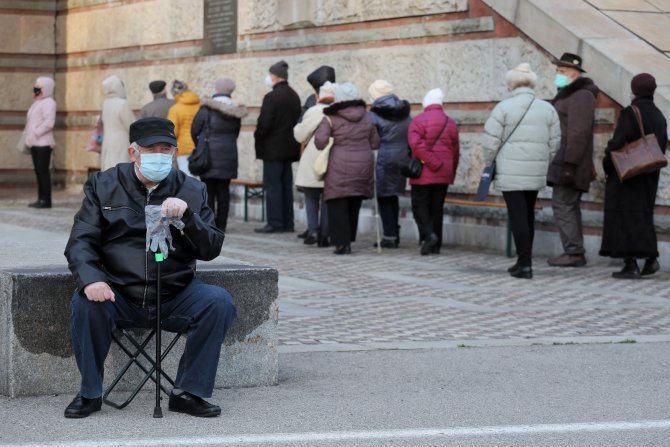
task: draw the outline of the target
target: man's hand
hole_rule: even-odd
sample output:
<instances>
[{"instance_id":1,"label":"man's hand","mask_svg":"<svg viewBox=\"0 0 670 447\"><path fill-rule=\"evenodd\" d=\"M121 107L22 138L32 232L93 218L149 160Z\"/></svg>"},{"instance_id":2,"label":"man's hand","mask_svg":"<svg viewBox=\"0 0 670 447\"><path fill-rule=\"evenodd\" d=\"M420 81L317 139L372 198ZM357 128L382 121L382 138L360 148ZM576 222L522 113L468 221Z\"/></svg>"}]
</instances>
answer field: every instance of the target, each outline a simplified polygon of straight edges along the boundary
<instances>
[{"instance_id":1,"label":"man's hand","mask_svg":"<svg viewBox=\"0 0 670 447\"><path fill-rule=\"evenodd\" d=\"M575 185L576 177L577 165L571 164L566 162L563 167L563 171L560 178L560 184L563 186L571 186Z\"/></svg>"},{"instance_id":2,"label":"man's hand","mask_svg":"<svg viewBox=\"0 0 670 447\"><path fill-rule=\"evenodd\" d=\"M115 296L112 290L106 282L99 281L89 284L84 287L84 293L90 301L103 302L108 300L114 302L115 302Z\"/></svg>"},{"instance_id":3,"label":"man's hand","mask_svg":"<svg viewBox=\"0 0 670 447\"><path fill-rule=\"evenodd\" d=\"M182 200L177 198L172 197L168 198L162 203L161 214L169 218L181 218L186 210L188 206L186 202Z\"/></svg>"}]
</instances>

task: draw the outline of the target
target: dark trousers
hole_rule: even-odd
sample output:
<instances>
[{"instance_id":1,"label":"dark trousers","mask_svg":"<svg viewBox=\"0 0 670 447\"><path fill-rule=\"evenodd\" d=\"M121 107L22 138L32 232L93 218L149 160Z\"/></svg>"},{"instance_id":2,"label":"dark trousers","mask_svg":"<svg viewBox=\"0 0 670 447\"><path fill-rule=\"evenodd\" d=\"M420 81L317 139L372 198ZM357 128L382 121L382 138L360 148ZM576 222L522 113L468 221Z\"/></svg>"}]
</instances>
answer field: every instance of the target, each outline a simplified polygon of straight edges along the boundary
<instances>
[{"instance_id":1,"label":"dark trousers","mask_svg":"<svg viewBox=\"0 0 670 447\"><path fill-rule=\"evenodd\" d=\"M425 240L432 232L436 235L439 241L436 247L441 247L442 243L442 232L444 213L443 214L444 201L448 188L448 184L434 184L430 185L412 185L411 190L411 198L413 215L419 231L420 240Z\"/></svg>"},{"instance_id":2,"label":"dark trousers","mask_svg":"<svg viewBox=\"0 0 670 447\"><path fill-rule=\"evenodd\" d=\"M203 179L204 183L206 184L208 197L208 205L212 210L216 217L216 226L223 231L226 231L228 215L229 215L230 193L229 187L231 180L229 179Z\"/></svg>"},{"instance_id":3,"label":"dark trousers","mask_svg":"<svg viewBox=\"0 0 670 447\"><path fill-rule=\"evenodd\" d=\"M263 161L263 179L265 195L267 220L269 225L275 228L293 231L294 225L293 200L293 181L292 162L288 161Z\"/></svg>"},{"instance_id":4,"label":"dark trousers","mask_svg":"<svg viewBox=\"0 0 670 447\"><path fill-rule=\"evenodd\" d=\"M552 194L552 208L554 217L565 253L572 255L583 255L585 251L583 244L582 215L581 212L581 201L582 191L568 187L558 186L554 186Z\"/></svg>"},{"instance_id":5,"label":"dark trousers","mask_svg":"<svg viewBox=\"0 0 670 447\"><path fill-rule=\"evenodd\" d=\"M398 196L390 196L386 197L380 197L377 199L379 208L379 213L381 218L383 230L383 237L386 239L394 240L398 237L399 227L398 223L399 215L399 200Z\"/></svg>"},{"instance_id":6,"label":"dark trousers","mask_svg":"<svg viewBox=\"0 0 670 447\"><path fill-rule=\"evenodd\" d=\"M303 187L303 194L304 192L308 232L311 234L319 234L322 238L329 236L328 214L327 207L323 200L323 188Z\"/></svg>"},{"instance_id":7,"label":"dark trousers","mask_svg":"<svg viewBox=\"0 0 670 447\"><path fill-rule=\"evenodd\" d=\"M225 289L203 283L196 279L171 300L160 304L164 330L175 332L185 332L187 339L184 351L180 360L174 387L204 398L211 397L223 340L237 313L231 296ZM80 395L87 398L95 398L102 395L104 364L111 345L111 332L116 327L134 327L153 328L156 324L156 307L140 308L126 302L115 289L115 301L95 302L76 292L72 298L70 326L74 354L81 377Z\"/></svg>"},{"instance_id":8,"label":"dark trousers","mask_svg":"<svg viewBox=\"0 0 670 447\"><path fill-rule=\"evenodd\" d=\"M326 202L328 208L329 226L331 243L337 246L345 246L355 241L357 230L359 213L362 202L362 197L345 197L343 198L331 199Z\"/></svg>"},{"instance_id":9,"label":"dark trousers","mask_svg":"<svg viewBox=\"0 0 670 447\"><path fill-rule=\"evenodd\" d=\"M518 264L523 267L530 267L532 264L532 250L534 237L535 207L538 191L504 191L503 194L507 207L509 220L517 252L517 256Z\"/></svg>"},{"instance_id":10,"label":"dark trousers","mask_svg":"<svg viewBox=\"0 0 670 447\"><path fill-rule=\"evenodd\" d=\"M39 147L33 146L31 149L31 154L38 185L38 200L51 206L51 188L50 165L51 155L53 150L50 146Z\"/></svg>"}]
</instances>

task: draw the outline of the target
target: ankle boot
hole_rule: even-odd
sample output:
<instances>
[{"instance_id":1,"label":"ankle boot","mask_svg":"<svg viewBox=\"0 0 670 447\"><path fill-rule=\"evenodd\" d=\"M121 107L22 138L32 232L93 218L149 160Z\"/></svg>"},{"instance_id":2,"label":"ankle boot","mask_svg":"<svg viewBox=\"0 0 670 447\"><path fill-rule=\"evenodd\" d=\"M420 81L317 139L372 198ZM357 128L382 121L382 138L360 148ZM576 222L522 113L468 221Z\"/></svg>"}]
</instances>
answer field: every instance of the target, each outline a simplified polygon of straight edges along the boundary
<instances>
[{"instance_id":1,"label":"ankle boot","mask_svg":"<svg viewBox=\"0 0 670 447\"><path fill-rule=\"evenodd\" d=\"M624 262L625 262L623 269L621 271L612 273L612 277L619 279L637 279L641 278L641 273L638 265L636 260L631 258L626 258Z\"/></svg>"},{"instance_id":2,"label":"ankle boot","mask_svg":"<svg viewBox=\"0 0 670 447\"><path fill-rule=\"evenodd\" d=\"M645 262L644 266L641 272L641 276L646 276L651 275L658 271L660 268L660 266L656 258L647 258Z\"/></svg>"}]
</instances>

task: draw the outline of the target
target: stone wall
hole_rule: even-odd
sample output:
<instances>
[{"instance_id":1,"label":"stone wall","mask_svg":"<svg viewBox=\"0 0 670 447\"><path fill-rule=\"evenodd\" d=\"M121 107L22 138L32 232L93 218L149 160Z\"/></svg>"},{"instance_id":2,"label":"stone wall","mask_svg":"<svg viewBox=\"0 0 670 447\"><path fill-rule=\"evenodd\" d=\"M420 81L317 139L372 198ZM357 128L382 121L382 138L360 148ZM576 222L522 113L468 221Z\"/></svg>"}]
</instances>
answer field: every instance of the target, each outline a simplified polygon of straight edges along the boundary
<instances>
[{"instance_id":1,"label":"stone wall","mask_svg":"<svg viewBox=\"0 0 670 447\"><path fill-rule=\"evenodd\" d=\"M59 109L55 169L71 182L81 182L88 167L96 165L98 156L82 151L102 102L101 80L114 72L124 79L132 107L138 109L152 98L146 85L153 79L182 79L199 95L212 94L214 80L222 76L232 77L239 83L233 99L246 104L252 113L244 121L240 140L240 178L259 179L261 164L255 160L252 135L261 101L267 91L262 81L270 65L282 58L290 64L290 82L303 99L311 92L305 76L322 63L335 67L339 81L354 81L367 100L367 85L381 77L394 83L398 95L411 101L414 114L420 111L420 101L427 90L439 86L445 91L447 112L461 125L462 161L453 193L473 194L482 167L480 134L490 109L505 96L504 73L522 60L530 63L539 75L538 95L546 99L554 96L552 56L481 0L379 0L362 2L350 0L239 0L237 54L202 56L204 0L139 0L127 2L96 0L57 1L55 19L42 9L39 14L18 0L13 11L0 9L0 21L14 26L21 20L38 20L42 28L48 18L54 19L50 42L27 40L10 44L20 55L31 51L58 54L55 65ZM0 176L30 166L27 160L12 149L19 133L23 111L30 105L30 84L35 71L12 71L6 65L1 75L8 85L16 85L7 92L0 120L0 148L8 154ZM620 106L604 94L597 113L596 146L600 152L611 133ZM588 200L601 201L602 185L596 182ZM670 192L665 174L660 200L665 204L670 200ZM31 64L45 62L32 57ZM56 2L34 2L43 6Z\"/></svg>"}]
</instances>

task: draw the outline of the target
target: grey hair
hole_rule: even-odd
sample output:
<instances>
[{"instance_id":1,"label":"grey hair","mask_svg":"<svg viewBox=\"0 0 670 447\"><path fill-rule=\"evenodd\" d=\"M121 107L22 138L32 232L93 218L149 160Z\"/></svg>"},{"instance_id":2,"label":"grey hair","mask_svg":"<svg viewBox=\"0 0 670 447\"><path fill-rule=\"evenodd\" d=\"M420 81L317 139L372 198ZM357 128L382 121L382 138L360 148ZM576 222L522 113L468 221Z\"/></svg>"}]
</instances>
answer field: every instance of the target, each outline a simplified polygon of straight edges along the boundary
<instances>
[{"instance_id":1,"label":"grey hair","mask_svg":"<svg viewBox=\"0 0 670 447\"><path fill-rule=\"evenodd\" d=\"M139 152L139 150L140 146L136 143L138 142L131 142L130 145L130 147Z\"/></svg>"}]
</instances>

